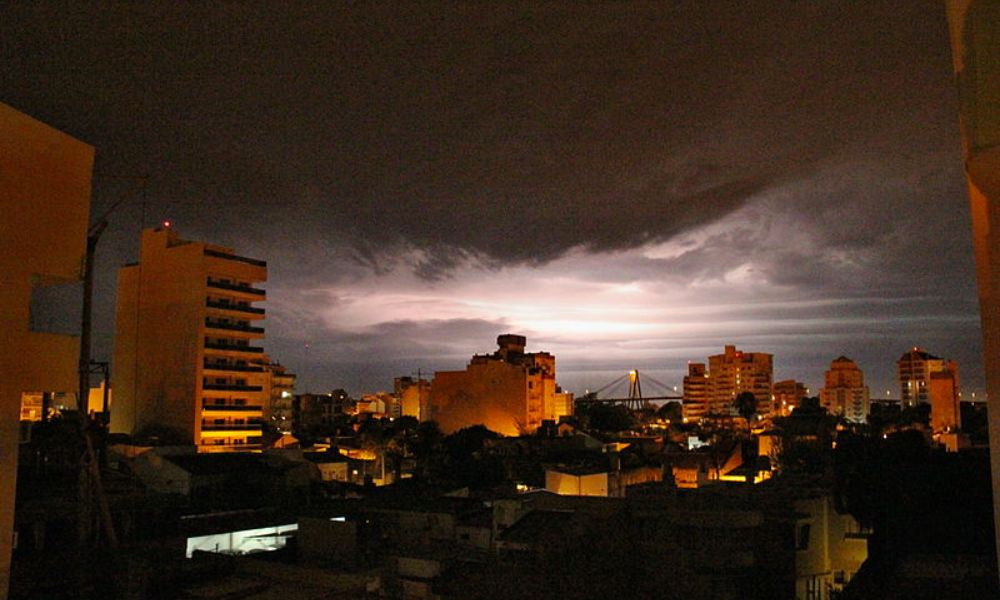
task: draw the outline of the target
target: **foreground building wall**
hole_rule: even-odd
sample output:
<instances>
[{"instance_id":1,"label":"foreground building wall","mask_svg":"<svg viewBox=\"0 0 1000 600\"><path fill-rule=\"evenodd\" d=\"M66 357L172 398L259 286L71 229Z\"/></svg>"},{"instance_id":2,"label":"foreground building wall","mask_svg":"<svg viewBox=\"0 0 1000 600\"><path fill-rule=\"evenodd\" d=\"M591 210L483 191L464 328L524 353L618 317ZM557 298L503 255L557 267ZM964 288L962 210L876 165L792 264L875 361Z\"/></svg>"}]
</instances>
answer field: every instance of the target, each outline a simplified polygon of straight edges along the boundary
<instances>
[{"instance_id":1,"label":"foreground building wall","mask_svg":"<svg viewBox=\"0 0 1000 600\"><path fill-rule=\"evenodd\" d=\"M1000 42L1000 4L993 0L946 0L956 76L959 93L965 164L970 198L982 328L987 391L989 398L989 431L994 500L994 522L1000 524L1000 463ZM996 537L999 558L1000 554L1000 532Z\"/></svg>"},{"instance_id":2,"label":"foreground building wall","mask_svg":"<svg viewBox=\"0 0 1000 600\"><path fill-rule=\"evenodd\" d=\"M22 394L42 392L74 392L77 388L78 336L37 331L39 323L32 320L43 307L31 305L45 297L45 289L55 285L76 283L80 278L88 224L94 149L5 105L0 103L0 221L0 234L4 247L0 264L0 325L4 342L0 347L0 364L4 365L0 386L0 599L7 597L12 546L19 421Z\"/></svg>"}]
</instances>

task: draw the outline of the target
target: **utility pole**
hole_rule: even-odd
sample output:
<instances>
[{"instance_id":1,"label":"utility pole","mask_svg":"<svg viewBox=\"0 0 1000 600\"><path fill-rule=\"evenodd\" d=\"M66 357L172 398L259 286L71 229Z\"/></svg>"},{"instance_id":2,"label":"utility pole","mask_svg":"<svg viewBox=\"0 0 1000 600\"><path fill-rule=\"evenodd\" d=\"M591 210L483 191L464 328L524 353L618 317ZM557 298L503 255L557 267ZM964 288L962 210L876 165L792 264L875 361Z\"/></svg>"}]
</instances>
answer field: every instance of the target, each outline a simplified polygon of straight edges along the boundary
<instances>
[{"instance_id":1,"label":"utility pole","mask_svg":"<svg viewBox=\"0 0 1000 600\"><path fill-rule=\"evenodd\" d=\"M99 463L91 435L91 423L88 413L88 405L91 369L91 343L94 260L98 243L103 233L109 224L108 217L125 199L124 194L88 229L82 275L83 281L80 349L78 366L79 379L77 403L78 422L86 453L81 457L80 474L80 510L78 527L79 543L83 543L87 535L86 521L91 515L90 505L92 497L96 495L103 529L108 545L113 549L117 548L118 542L112 519L109 503L103 487ZM121 177L140 180L144 190L147 177Z\"/></svg>"}]
</instances>

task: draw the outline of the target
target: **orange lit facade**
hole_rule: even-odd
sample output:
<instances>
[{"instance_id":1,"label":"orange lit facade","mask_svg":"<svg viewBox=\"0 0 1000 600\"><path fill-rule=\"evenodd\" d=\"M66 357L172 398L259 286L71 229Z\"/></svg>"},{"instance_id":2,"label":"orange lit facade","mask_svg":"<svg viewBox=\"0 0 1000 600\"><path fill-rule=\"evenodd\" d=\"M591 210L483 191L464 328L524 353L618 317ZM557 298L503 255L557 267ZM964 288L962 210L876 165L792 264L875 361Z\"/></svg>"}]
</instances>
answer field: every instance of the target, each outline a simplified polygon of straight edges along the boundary
<instances>
[{"instance_id":1,"label":"orange lit facade","mask_svg":"<svg viewBox=\"0 0 1000 600\"><path fill-rule=\"evenodd\" d=\"M989 406L989 434L994 498L1000 498L1000 175L1000 60L1000 7L992 0L946 0L953 61L960 104L960 121L963 144L963 154L971 212L987 391ZM996 527L995 537L998 561L1000 559L1000 527ZM994 522L1000 524L1000 502L994 502Z\"/></svg>"},{"instance_id":2,"label":"orange lit facade","mask_svg":"<svg viewBox=\"0 0 1000 600\"><path fill-rule=\"evenodd\" d=\"M861 369L849 358L841 356L831 362L830 370L825 372L824 387L820 392L821 405L832 414L841 416L850 421L861 423L866 422L870 409L870 396L868 387L864 383L864 375Z\"/></svg>"},{"instance_id":3,"label":"orange lit facade","mask_svg":"<svg viewBox=\"0 0 1000 600\"><path fill-rule=\"evenodd\" d=\"M410 416L423 421L429 413L429 407L431 392L431 382L419 377L415 379L408 376L394 379L394 394L398 400L400 411L400 416Z\"/></svg>"},{"instance_id":4,"label":"orange lit facade","mask_svg":"<svg viewBox=\"0 0 1000 600\"><path fill-rule=\"evenodd\" d=\"M526 337L517 335L507 334L498 337L498 350L492 354L474 356L464 371L437 371L431 385L430 418L436 421L446 434L478 423L504 435L516 435L533 431L539 427L543 419L557 420L562 416L571 414L572 398L557 387L555 377L555 358L549 353L525 353Z\"/></svg>"},{"instance_id":5,"label":"orange lit facade","mask_svg":"<svg viewBox=\"0 0 1000 600\"><path fill-rule=\"evenodd\" d=\"M683 417L688 420L698 420L705 417L709 411L708 392L708 374L704 363L688 363L688 373L683 380L683 394L682 405Z\"/></svg>"},{"instance_id":6,"label":"orange lit facade","mask_svg":"<svg viewBox=\"0 0 1000 600\"><path fill-rule=\"evenodd\" d=\"M733 402L741 392L751 392L755 396L757 404L757 414L763 417L770 416L772 403L773 355L766 353L740 351L734 345L726 345L723 354L709 356L709 387L708 410L714 414L734 414Z\"/></svg>"},{"instance_id":7,"label":"orange lit facade","mask_svg":"<svg viewBox=\"0 0 1000 600\"><path fill-rule=\"evenodd\" d=\"M49 327L38 315L44 314L50 290L69 285L72 298L77 299L88 226L94 148L0 103L0 235L5 249L0 257L0 328L5 340L0 346L0 360L4 366L0 384L0 599L7 597L12 546L17 458L22 399L26 394L39 398L57 393L75 394L78 384L79 335Z\"/></svg>"},{"instance_id":8,"label":"orange lit facade","mask_svg":"<svg viewBox=\"0 0 1000 600\"><path fill-rule=\"evenodd\" d=\"M897 362L897 370L901 402L903 406L912 406L918 403L929 403L931 399L930 384L932 374L953 369L957 374L957 366L954 362L945 360L930 354L918 347L903 354Z\"/></svg>"},{"instance_id":9,"label":"orange lit facade","mask_svg":"<svg viewBox=\"0 0 1000 600\"><path fill-rule=\"evenodd\" d=\"M182 434L203 452L259 449L265 407L270 403L269 372L261 363L266 361L262 346L264 309L257 304L265 299L265 291L254 285L267 279L266 262L237 255L229 248L183 240L169 226L142 231L140 261L119 270L115 350L114 354L115 394L111 423L112 431L136 434L155 426L164 426Z\"/></svg>"},{"instance_id":10,"label":"orange lit facade","mask_svg":"<svg viewBox=\"0 0 1000 600\"><path fill-rule=\"evenodd\" d=\"M959 378L957 364L953 361L948 361L945 368L930 375L929 385L931 409L931 430L936 433L951 432L961 428L960 396L959 391Z\"/></svg>"}]
</instances>

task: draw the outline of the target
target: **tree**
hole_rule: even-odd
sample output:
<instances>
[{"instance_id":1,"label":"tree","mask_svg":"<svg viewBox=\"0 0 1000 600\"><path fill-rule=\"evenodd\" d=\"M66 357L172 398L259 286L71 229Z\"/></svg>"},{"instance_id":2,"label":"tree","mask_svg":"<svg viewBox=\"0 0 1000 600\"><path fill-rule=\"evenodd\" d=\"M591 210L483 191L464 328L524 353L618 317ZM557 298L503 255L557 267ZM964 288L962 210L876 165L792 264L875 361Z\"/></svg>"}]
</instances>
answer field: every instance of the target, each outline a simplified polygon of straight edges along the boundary
<instances>
[{"instance_id":1,"label":"tree","mask_svg":"<svg viewBox=\"0 0 1000 600\"><path fill-rule=\"evenodd\" d=\"M590 429L598 431L624 431L632 429L635 425L635 421L631 412L623 405L612 405L596 403L591 406L578 409L579 415L587 420Z\"/></svg>"},{"instance_id":2,"label":"tree","mask_svg":"<svg viewBox=\"0 0 1000 600\"><path fill-rule=\"evenodd\" d=\"M747 420L748 426L753 416L757 411L757 403L755 395L749 391L744 391L737 395L734 403L734 407L740 416Z\"/></svg>"},{"instance_id":3,"label":"tree","mask_svg":"<svg viewBox=\"0 0 1000 600\"><path fill-rule=\"evenodd\" d=\"M669 420L673 422L681 421L683 417L682 405L678 402L672 401L663 405L657 412L657 416L662 419Z\"/></svg>"}]
</instances>

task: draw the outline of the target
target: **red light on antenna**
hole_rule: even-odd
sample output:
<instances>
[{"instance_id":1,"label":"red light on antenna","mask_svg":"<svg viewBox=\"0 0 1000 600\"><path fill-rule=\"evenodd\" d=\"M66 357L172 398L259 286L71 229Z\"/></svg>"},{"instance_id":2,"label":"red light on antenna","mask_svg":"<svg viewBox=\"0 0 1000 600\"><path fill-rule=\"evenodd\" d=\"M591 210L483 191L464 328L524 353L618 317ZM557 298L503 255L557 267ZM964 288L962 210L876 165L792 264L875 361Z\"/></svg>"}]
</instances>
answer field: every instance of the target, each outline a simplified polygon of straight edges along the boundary
<instances>
[{"instance_id":1,"label":"red light on antenna","mask_svg":"<svg viewBox=\"0 0 1000 600\"><path fill-rule=\"evenodd\" d=\"M168 229L171 227L172 223L170 220L166 220L162 222L163 227Z\"/></svg>"}]
</instances>

